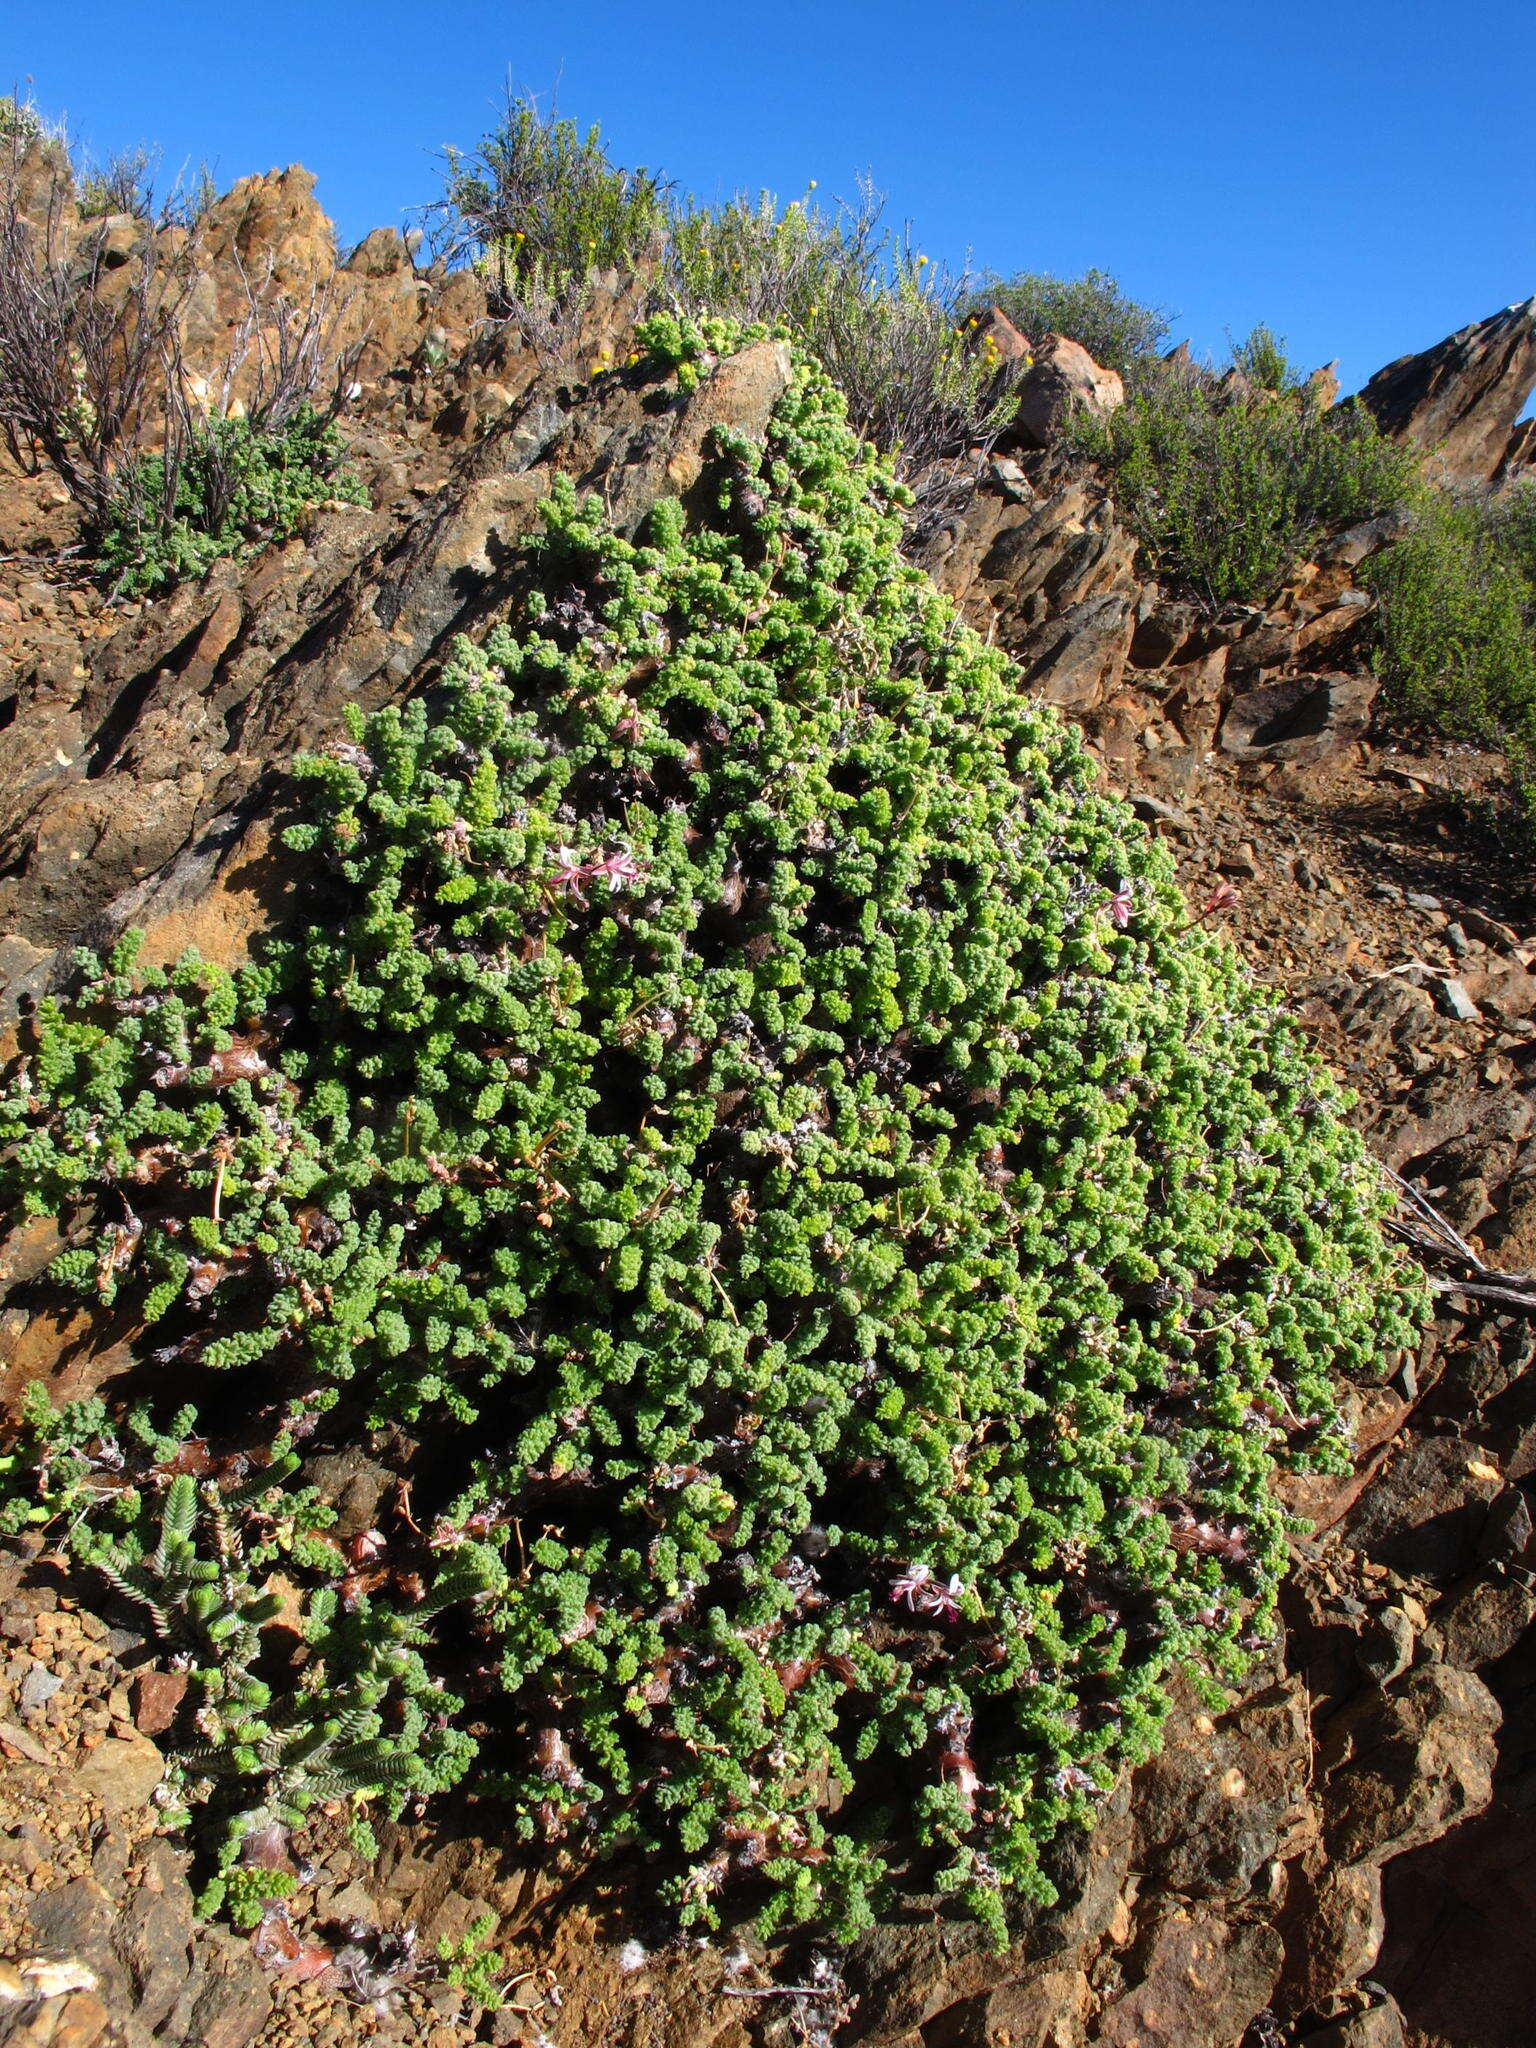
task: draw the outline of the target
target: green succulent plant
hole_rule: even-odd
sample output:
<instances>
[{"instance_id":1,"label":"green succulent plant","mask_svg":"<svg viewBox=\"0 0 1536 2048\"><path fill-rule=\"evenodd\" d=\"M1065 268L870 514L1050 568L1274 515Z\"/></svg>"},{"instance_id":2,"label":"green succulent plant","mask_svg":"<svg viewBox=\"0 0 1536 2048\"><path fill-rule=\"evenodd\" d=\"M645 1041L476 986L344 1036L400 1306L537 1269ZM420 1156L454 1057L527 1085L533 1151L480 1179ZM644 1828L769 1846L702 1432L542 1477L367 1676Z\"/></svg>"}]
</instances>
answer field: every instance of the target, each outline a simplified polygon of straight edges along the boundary
<instances>
[{"instance_id":1,"label":"green succulent plant","mask_svg":"<svg viewBox=\"0 0 1536 2048\"><path fill-rule=\"evenodd\" d=\"M1416 1333L1424 1296L1380 1234L1385 1189L1298 1028L1179 896L1166 853L1096 781L1082 743L899 553L904 497L816 367L800 358L763 444L723 431L690 510L666 500L630 538L563 480L546 507L523 610L478 647L460 641L441 684L297 764L309 816L287 835L315 864L310 921L234 975L194 960L138 972L126 943L67 1000L46 1000L0 1110L0 1193L66 1232L53 1277L158 1324L164 1361L282 1407L285 1429L402 1443L414 1556L442 1572L474 1559L458 1645L412 1635L423 1669L474 1671L484 1794L499 1793L525 1837L650 1854L680 1918L710 1925L734 1892L776 1923L858 1930L893 1887L951 1890L1002 1939L1008 1897L1048 1898L1041 1849L1156 1747L1176 1673L1235 1683L1270 1632L1286 1544L1276 1465L1345 1462L1338 1378L1371 1376ZM641 330L641 377L706 376L737 335L661 321ZM373 1639L403 1596L381 1587L352 1629Z\"/></svg>"},{"instance_id":2,"label":"green succulent plant","mask_svg":"<svg viewBox=\"0 0 1536 2048\"><path fill-rule=\"evenodd\" d=\"M333 422L305 404L279 427L238 417L199 420L178 446L173 460L160 453L137 457L123 472L97 540L97 559L117 593L133 597L155 594L181 581L202 576L218 558L246 556L254 547L289 538L316 504L331 500L367 505L367 490L346 464L341 435Z\"/></svg>"},{"instance_id":3,"label":"green succulent plant","mask_svg":"<svg viewBox=\"0 0 1536 2048\"><path fill-rule=\"evenodd\" d=\"M78 1565L144 1618L186 1687L163 1804L173 1817L190 1805L204 1810L204 1839L215 1868L202 1902L252 1926L268 1901L287 1896L297 1883L287 1841L321 1799L349 1804L360 1839L369 1840L368 1810L390 1813L456 1782L474 1753L470 1738L449 1723L463 1703L446 1693L422 1660L430 1620L452 1605L485 1597L501 1583L495 1556L472 1546L453 1558L430 1585L412 1585L410 1605L371 1602L356 1567L359 1553L324 1533L334 1518L310 1487L292 1486L301 1461L283 1440L254 1453L212 1451L188 1408L160 1430L141 1407L114 1424L99 1397L54 1411L44 1394L29 1391L19 1440L0 1479L0 1529L60 1523ZM264 1631L284 1618L285 1598L266 1580L275 1569L294 1597L287 1622L308 1646L301 1679L284 1689L258 1673Z\"/></svg>"}]
</instances>

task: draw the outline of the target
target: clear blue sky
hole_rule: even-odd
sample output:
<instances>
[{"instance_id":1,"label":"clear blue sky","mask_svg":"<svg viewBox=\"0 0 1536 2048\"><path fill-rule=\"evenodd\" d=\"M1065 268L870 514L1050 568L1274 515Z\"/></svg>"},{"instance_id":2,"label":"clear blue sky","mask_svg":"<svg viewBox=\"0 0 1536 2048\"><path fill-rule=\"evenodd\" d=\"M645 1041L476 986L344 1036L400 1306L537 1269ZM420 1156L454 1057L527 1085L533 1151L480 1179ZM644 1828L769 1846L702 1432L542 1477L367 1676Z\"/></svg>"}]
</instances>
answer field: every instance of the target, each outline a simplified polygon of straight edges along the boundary
<instances>
[{"instance_id":1,"label":"clear blue sky","mask_svg":"<svg viewBox=\"0 0 1536 2048\"><path fill-rule=\"evenodd\" d=\"M435 151L446 142L473 143L491 120L504 80L545 95L558 84L560 111L602 125L619 159L652 165L706 196L765 186L791 197L816 178L822 197L847 192L867 169L935 257L1003 270L1108 268L1133 295L1166 306L1202 352L1267 320L1307 365L1337 357L1348 389L1385 361L1536 290L1536 0L1333 0L1041 0L750 0L750 4L595 0L369 0L200 0L4 0L0 7L0 89L19 82L101 153L142 142L160 145L168 168L207 157L221 180L300 160L347 241L402 216L436 189Z\"/></svg>"}]
</instances>

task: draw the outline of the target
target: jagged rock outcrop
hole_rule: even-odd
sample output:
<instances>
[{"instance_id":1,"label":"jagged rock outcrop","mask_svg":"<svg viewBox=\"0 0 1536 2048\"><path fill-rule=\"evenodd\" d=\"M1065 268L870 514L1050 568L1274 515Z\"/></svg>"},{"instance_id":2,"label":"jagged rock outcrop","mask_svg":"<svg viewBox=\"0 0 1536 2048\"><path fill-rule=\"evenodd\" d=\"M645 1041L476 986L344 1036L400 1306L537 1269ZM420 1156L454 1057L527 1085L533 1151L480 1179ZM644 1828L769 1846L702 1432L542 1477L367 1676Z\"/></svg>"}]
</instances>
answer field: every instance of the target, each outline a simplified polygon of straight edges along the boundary
<instances>
[{"instance_id":1,"label":"jagged rock outcrop","mask_svg":"<svg viewBox=\"0 0 1536 2048\"><path fill-rule=\"evenodd\" d=\"M1082 345L1062 335L1049 335L1037 346L1031 364L1018 386L1018 410L1010 432L1025 447L1046 448L1054 444L1071 412L1079 408L1100 417L1118 409L1125 401L1125 388L1119 373L1098 365Z\"/></svg>"},{"instance_id":2,"label":"jagged rock outcrop","mask_svg":"<svg viewBox=\"0 0 1536 2048\"><path fill-rule=\"evenodd\" d=\"M971 347L1002 362L1028 361L1031 356L1031 343L999 307L993 304L977 322L970 336Z\"/></svg>"},{"instance_id":3,"label":"jagged rock outcrop","mask_svg":"<svg viewBox=\"0 0 1536 2048\"><path fill-rule=\"evenodd\" d=\"M249 345L252 314L270 319L275 303L286 302L300 323L313 315L330 354L350 357L362 412L378 403L380 381L401 371L426 344L442 357L458 356L487 314L485 288L472 270L419 269L404 236L394 228L377 228L347 256L338 251L333 224L314 197L314 175L298 165L244 178L212 202L192 226L149 223L123 213L82 220L68 169L57 144L40 139L28 145L7 180L49 260L66 261L103 292L125 291L147 263L157 268L176 307L176 340L191 385L247 398L258 373L262 351Z\"/></svg>"},{"instance_id":4,"label":"jagged rock outcrop","mask_svg":"<svg viewBox=\"0 0 1536 2048\"><path fill-rule=\"evenodd\" d=\"M1046 700L1074 711L1092 710L1117 688L1129 652L1140 585L1132 570L1136 545L1103 488L1079 476L1047 472L1032 482L1019 464L1005 457L990 462L968 507L939 526L916 551L917 558L978 629L1002 641L1021 664L1031 687Z\"/></svg>"},{"instance_id":5,"label":"jagged rock outcrop","mask_svg":"<svg viewBox=\"0 0 1536 2048\"><path fill-rule=\"evenodd\" d=\"M1462 328L1428 350L1405 356L1377 371L1354 400L1372 413L1386 434L1427 451L1432 471L1451 484L1483 484L1492 480L1506 459L1518 417L1536 385L1536 300L1536 296Z\"/></svg>"},{"instance_id":6,"label":"jagged rock outcrop","mask_svg":"<svg viewBox=\"0 0 1536 2048\"><path fill-rule=\"evenodd\" d=\"M1501 463L1494 480L1496 484L1514 483L1529 479L1536 467L1536 419L1526 419L1519 422L1511 433Z\"/></svg>"},{"instance_id":7,"label":"jagged rock outcrop","mask_svg":"<svg viewBox=\"0 0 1536 2048\"><path fill-rule=\"evenodd\" d=\"M630 531L661 494L686 495L698 478L707 436L716 425L759 436L790 375L786 345L760 341L721 363L688 398L663 398L639 371L606 376L574 405L557 375L525 373L524 400L472 445L445 482L403 524L351 507L318 514L312 533L272 552L252 574L232 563L126 625L85 664L43 664L22 680L0 746L0 1007L11 1016L21 995L44 988L59 950L134 922L149 924L152 945L177 951L217 917L226 947L242 917L260 918L282 876L259 822L269 766L340 731L345 704L369 709L420 687L457 633L487 631L517 588L517 556L559 471L605 493L615 522Z\"/></svg>"}]
</instances>

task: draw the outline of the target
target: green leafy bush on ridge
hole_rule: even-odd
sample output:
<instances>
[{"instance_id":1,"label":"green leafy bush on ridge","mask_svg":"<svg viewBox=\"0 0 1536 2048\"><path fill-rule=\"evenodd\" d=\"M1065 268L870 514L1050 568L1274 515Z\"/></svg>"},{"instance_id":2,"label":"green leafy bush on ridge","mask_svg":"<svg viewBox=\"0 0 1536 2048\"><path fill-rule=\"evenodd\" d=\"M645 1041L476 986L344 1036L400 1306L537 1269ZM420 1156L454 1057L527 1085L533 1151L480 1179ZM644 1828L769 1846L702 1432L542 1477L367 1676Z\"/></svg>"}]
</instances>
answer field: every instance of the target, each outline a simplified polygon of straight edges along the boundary
<instances>
[{"instance_id":1,"label":"green leafy bush on ridge","mask_svg":"<svg viewBox=\"0 0 1536 2048\"><path fill-rule=\"evenodd\" d=\"M583 134L572 120L541 116L530 100L510 98L502 124L472 154L450 147L445 152L444 200L436 212L447 220L446 253L453 259L473 254L494 286L514 296L534 283L554 290L604 268L631 269L662 237L667 223L669 187L642 167L631 171L611 163L596 124Z\"/></svg>"},{"instance_id":2,"label":"green leafy bush on ridge","mask_svg":"<svg viewBox=\"0 0 1536 2048\"><path fill-rule=\"evenodd\" d=\"M1422 720L1449 734L1506 749L1527 831L1536 831L1536 486L1527 484L1490 499L1461 499L1431 488L1416 494L1410 531L1366 564L1361 578L1380 600L1380 667L1389 700L1400 715Z\"/></svg>"},{"instance_id":3,"label":"green leafy bush on ridge","mask_svg":"<svg viewBox=\"0 0 1536 2048\"><path fill-rule=\"evenodd\" d=\"M1179 897L1166 851L1094 783L1083 745L898 553L902 493L803 357L763 445L720 433L698 524L664 501L632 542L562 481L550 501L526 615L457 654L439 692L369 717L300 767L312 812L288 837L327 877L313 923L234 976L197 961L136 973L126 945L67 1002L47 999L0 1107L0 1191L17 1212L58 1216L67 1238L51 1277L155 1325L156 1359L268 1433L277 1455L389 1426L410 1502L332 1585L359 1641L400 1640L474 1705L484 1793L500 1792L523 1836L648 1853L680 1918L709 1925L735 1895L775 1923L858 1930L890 1887L951 1890L1001 1938L1007 1896L1049 1897L1041 1848L1156 1746L1175 1672L1235 1681L1269 1633L1285 1548L1276 1461L1344 1461L1336 1374L1372 1375L1414 1334L1423 1301L1378 1231L1384 1188L1299 1033ZM641 333L657 364L697 369L733 336L660 321ZM433 1574L476 1560L452 1634L413 1623ZM16 1457L12 1514L47 1514L48 1455ZM64 1419L89 1466L102 1417ZM241 1851L242 1908L262 1891Z\"/></svg>"},{"instance_id":4,"label":"green leafy bush on ridge","mask_svg":"<svg viewBox=\"0 0 1536 2048\"><path fill-rule=\"evenodd\" d=\"M573 121L540 114L528 100L512 99L502 123L473 154L449 150L444 196L434 209L440 246L450 259L472 258L491 285L493 306L533 330L546 324L548 302L577 294L596 271L654 261L653 310L772 325L816 357L844 394L854 427L896 458L921 497L949 488L938 467L1002 432L1016 408L1008 369L968 347L964 321L965 285L883 223L883 202L866 182L856 203L824 208L808 193L783 205L767 192L710 204L676 191L657 175L612 163L596 125L583 134Z\"/></svg>"},{"instance_id":5,"label":"green leafy bush on ridge","mask_svg":"<svg viewBox=\"0 0 1536 2048\"><path fill-rule=\"evenodd\" d=\"M988 276L967 299L964 310L978 316L994 304L1034 343L1053 332L1077 341L1101 365L1130 378L1156 362L1171 333L1169 318L1161 310L1140 304L1123 292L1113 276L1092 267L1079 278L1066 279L1048 273L1022 272L1009 277Z\"/></svg>"},{"instance_id":6,"label":"green leafy bush on ridge","mask_svg":"<svg viewBox=\"0 0 1536 2048\"><path fill-rule=\"evenodd\" d=\"M42 139L46 131L42 119L30 99L23 99L12 93L0 95L0 140L16 147L24 147L34 141Z\"/></svg>"},{"instance_id":7,"label":"green leafy bush on ridge","mask_svg":"<svg viewBox=\"0 0 1536 2048\"><path fill-rule=\"evenodd\" d=\"M1298 383L1273 336L1261 328L1233 351L1235 377L1225 382L1191 365L1167 362L1141 372L1123 408L1101 419L1078 413L1071 432L1078 451L1106 467L1118 505L1138 534L1148 569L1171 584L1188 588L1211 603L1260 602L1272 597L1294 563L1326 531L1372 516L1401 502L1413 488L1417 468L1412 454L1386 440L1363 408L1329 409L1317 395Z\"/></svg>"},{"instance_id":8,"label":"green leafy bush on ridge","mask_svg":"<svg viewBox=\"0 0 1536 2048\"><path fill-rule=\"evenodd\" d=\"M902 476L925 507L954 493L953 459L1005 432L1017 409L1013 367L972 346L962 310L963 282L883 224L883 200L866 184L857 204L824 209L808 194L781 207L768 192L708 207L692 200L675 204L665 248L664 293L690 315L721 314L746 324L764 322L814 356L844 397L853 429L895 458Z\"/></svg>"}]
</instances>

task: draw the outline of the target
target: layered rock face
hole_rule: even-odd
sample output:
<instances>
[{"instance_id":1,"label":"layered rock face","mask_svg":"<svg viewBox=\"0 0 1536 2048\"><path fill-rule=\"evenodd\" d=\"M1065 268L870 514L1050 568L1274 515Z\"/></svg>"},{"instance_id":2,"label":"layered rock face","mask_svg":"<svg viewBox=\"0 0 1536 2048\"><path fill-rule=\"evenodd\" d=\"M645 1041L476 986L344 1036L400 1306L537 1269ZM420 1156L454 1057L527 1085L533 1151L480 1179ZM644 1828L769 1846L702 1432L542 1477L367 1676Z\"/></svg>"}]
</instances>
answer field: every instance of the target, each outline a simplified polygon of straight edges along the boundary
<instances>
[{"instance_id":1,"label":"layered rock face","mask_svg":"<svg viewBox=\"0 0 1536 2048\"><path fill-rule=\"evenodd\" d=\"M505 608L508 569L558 471L606 492L619 522L631 529L659 495L686 492L698 474L704 437L716 423L760 432L786 383L787 350L766 342L735 357L686 403L658 410L642 386L614 378L576 407L562 381L526 358L511 370L521 394L424 499L392 514L343 509L320 515L311 534L271 553L252 573L230 565L131 620L82 662L39 663L19 679L11 722L0 736L0 839L10 876L0 883L0 1006L45 987L60 947L146 919L173 948L196 935L217 877L269 875L263 830L254 824L268 767L335 733L348 703L368 710L421 686L458 632L484 632ZM594 296L590 340L633 317L632 295L615 281ZM261 917L256 905L220 915Z\"/></svg>"},{"instance_id":2,"label":"layered rock face","mask_svg":"<svg viewBox=\"0 0 1536 2048\"><path fill-rule=\"evenodd\" d=\"M1376 372L1357 397L1388 434L1427 451L1432 470L1452 484L1482 485L1528 460L1530 436L1515 425L1536 384L1536 296L1465 327L1428 350L1401 358Z\"/></svg>"},{"instance_id":3,"label":"layered rock face","mask_svg":"<svg viewBox=\"0 0 1536 2048\"><path fill-rule=\"evenodd\" d=\"M1536 1575L1536 1342L1519 1308L1454 1292L1424 1354L1392 1380L1354 1391L1360 1463L1349 1479L1294 1485L1301 1536L1282 1638L1246 1694L1184 1702L1173 1740L1056 1859L1057 1906L1033 1910L1001 1957L939 1906L880 1926L809 1991L802 1961L752 1947L750 1972L713 1952L618 1958L646 1911L619 1918L601 1885L474 1839L475 1814L392 1834L376 1871L338 1840L312 1884L316 1924L420 1921L425 1943L458 1936L487 1907L519 1929L534 1987L528 2029L483 2017L429 1975L381 1992L380 2042L623 2038L685 2048L792 2039L775 2014L889 2048L1515 2048L1536 2035L1515 1908L1531 1884L1526 1844ZM605 279L562 361L489 324L473 278L418 274L401 238L381 229L341 264L303 172L238 185L198 229L208 277L188 309L188 352L212 360L239 319L252 273L304 290L342 278L363 352L352 450L376 507L319 509L305 536L158 602L113 608L36 557L0 581L0 1000L11 1029L75 945L142 923L155 958L192 944L227 962L286 910L291 873L274 844L275 770L339 731L346 705L376 706L428 686L454 634L482 635L507 609L540 499L563 470L632 528L657 496L690 492L712 427L757 434L785 385L785 352L763 342L721 363L684 399L590 364L624 359L641 292L633 280ZM1361 1113L1378 1149L1506 1272L1536 1261L1536 950L1529 901L1484 885L1432 775L1365 754L1372 697L1357 567L1390 528L1339 534L1267 610L1202 611L1144 579L1111 498L1047 449L991 459L967 508L913 545L925 567L1091 737L1110 772L1179 851L1192 893L1234 878L1245 897L1234 927L1366 1094ZM1 1574L0 1859L26 1877L0 1915L0 2040L188 2044L336 2037L355 2022L343 1973L314 1990L234 1937L193 1925L186 1859L137 1820L159 1774L157 1695L132 1675L143 1648L126 1629L89 1635L64 1583L28 1556ZM1385 425L1441 445L1483 480L1505 463L1532 311L1489 336L1481 325L1372 381ZM43 1324L0 1302L7 1392L38 1376L71 1393L111 1376L121 1329ZM366 1456L328 1477L346 1535L365 1533L381 1508ZM40 484L2 478L7 518L37 546L65 516ZM22 1233L0 1248L0 1288L37 1270L40 1248ZM90 1980L24 1976L36 1953Z\"/></svg>"}]
</instances>

